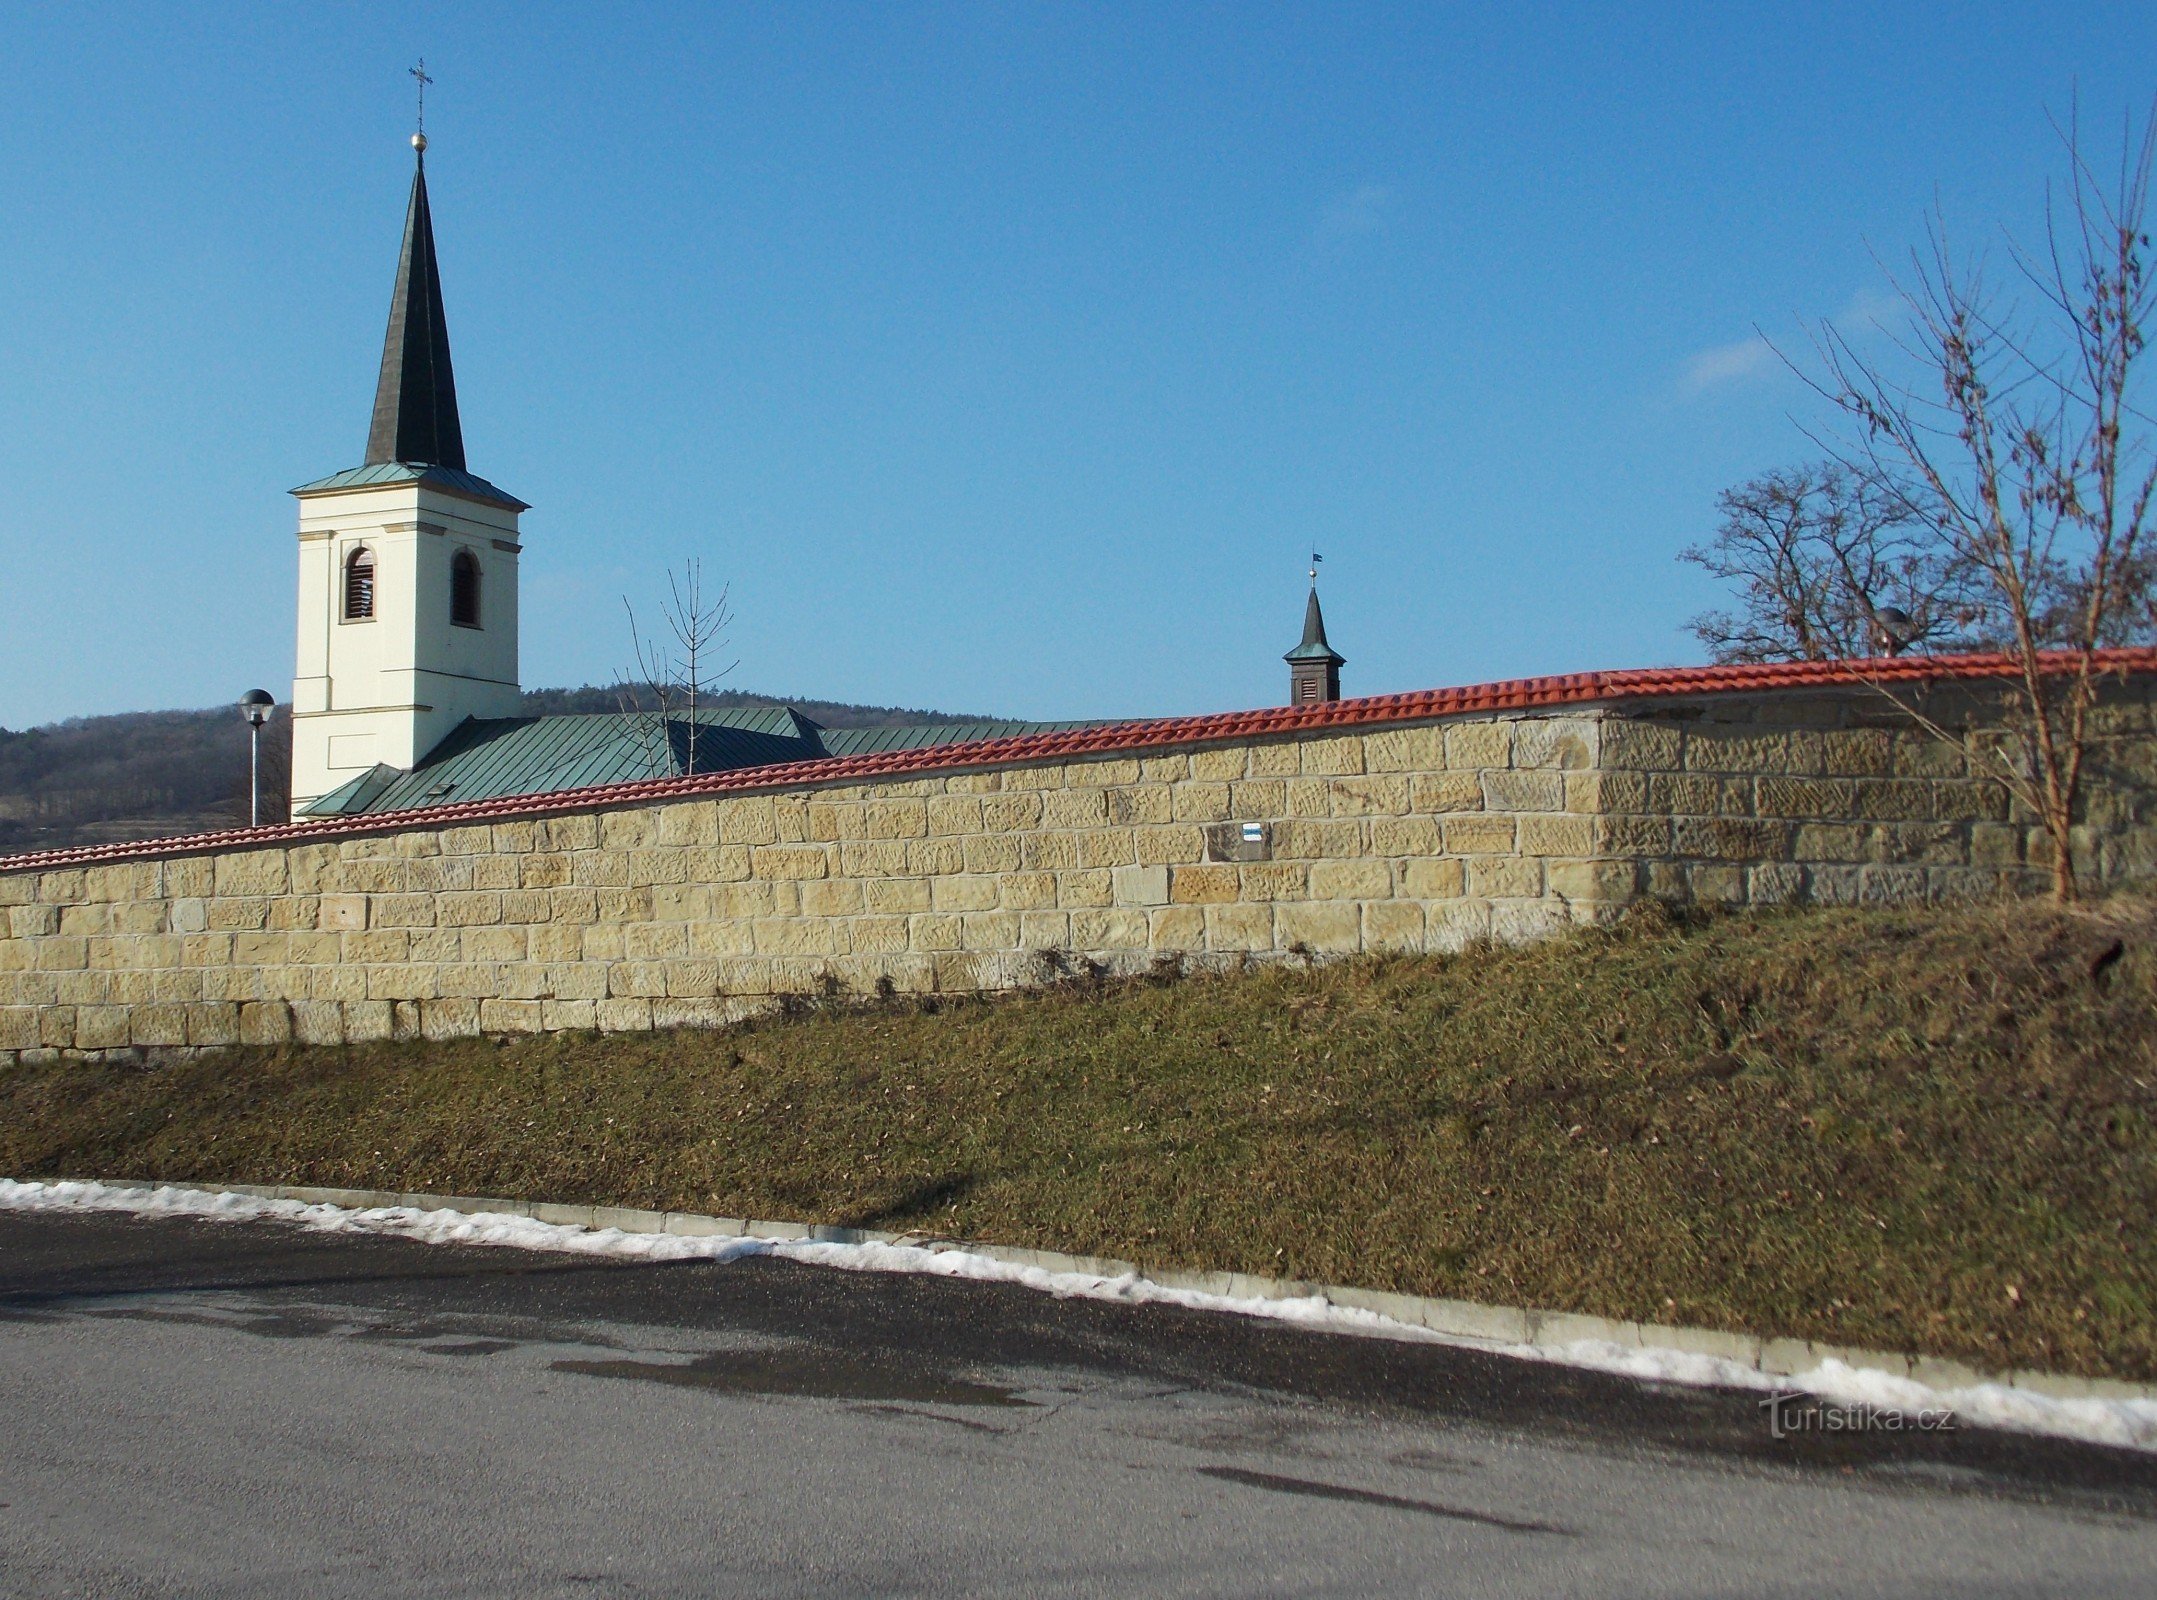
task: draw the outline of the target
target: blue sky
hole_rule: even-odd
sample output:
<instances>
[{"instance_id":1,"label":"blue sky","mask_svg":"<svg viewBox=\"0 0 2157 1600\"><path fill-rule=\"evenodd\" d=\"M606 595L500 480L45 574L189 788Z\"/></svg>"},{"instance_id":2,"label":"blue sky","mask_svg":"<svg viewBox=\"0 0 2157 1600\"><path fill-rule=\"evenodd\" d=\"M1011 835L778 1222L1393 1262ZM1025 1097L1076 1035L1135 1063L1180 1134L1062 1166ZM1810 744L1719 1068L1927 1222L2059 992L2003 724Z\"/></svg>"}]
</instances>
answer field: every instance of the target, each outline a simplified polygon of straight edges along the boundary
<instances>
[{"instance_id":1,"label":"blue sky","mask_svg":"<svg viewBox=\"0 0 2157 1600\"><path fill-rule=\"evenodd\" d=\"M2071 96L2106 134L2157 89L2157 6L1532 7L1176 5L368 6L0 8L0 725L290 691L295 485L359 462L409 175L410 62L428 60L430 180L471 467L525 498L524 682L609 681L630 659L621 596L649 609L668 565L692 554L733 583L738 688L1039 717L1173 713L1278 703L1313 545L1349 694L1699 658L1684 622L1716 596L1674 553L1710 530L1719 488L1804 455L1805 393L1753 336L1795 337L1804 318L1864 318L1935 198L1968 237L2034 226Z\"/></svg>"}]
</instances>

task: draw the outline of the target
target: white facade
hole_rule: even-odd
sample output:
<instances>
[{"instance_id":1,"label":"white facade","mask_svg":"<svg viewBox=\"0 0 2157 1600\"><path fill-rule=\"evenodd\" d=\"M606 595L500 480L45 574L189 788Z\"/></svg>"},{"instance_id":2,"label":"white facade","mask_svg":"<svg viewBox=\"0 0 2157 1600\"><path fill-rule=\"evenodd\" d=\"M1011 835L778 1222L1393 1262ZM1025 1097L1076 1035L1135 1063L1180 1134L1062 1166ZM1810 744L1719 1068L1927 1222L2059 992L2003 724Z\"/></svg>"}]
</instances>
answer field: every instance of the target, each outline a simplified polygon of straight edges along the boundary
<instances>
[{"instance_id":1,"label":"white facade","mask_svg":"<svg viewBox=\"0 0 2157 1600\"><path fill-rule=\"evenodd\" d=\"M358 488L300 494L298 644L293 696L292 801L296 810L379 764L409 770L465 718L514 716L518 707L518 511L421 481ZM459 552L469 553L480 573L476 626L452 618L452 570ZM355 552L364 549L374 562L372 617L348 617L346 572Z\"/></svg>"}]
</instances>

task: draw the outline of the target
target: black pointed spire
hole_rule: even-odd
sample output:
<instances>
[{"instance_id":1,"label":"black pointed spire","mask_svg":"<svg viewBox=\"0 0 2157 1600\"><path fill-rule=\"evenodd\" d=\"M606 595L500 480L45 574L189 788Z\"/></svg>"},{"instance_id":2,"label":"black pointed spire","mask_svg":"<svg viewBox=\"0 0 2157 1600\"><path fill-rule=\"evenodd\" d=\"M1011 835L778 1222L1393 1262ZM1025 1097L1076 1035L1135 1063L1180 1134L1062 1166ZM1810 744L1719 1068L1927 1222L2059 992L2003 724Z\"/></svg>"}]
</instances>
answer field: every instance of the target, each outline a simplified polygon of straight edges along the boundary
<instances>
[{"instance_id":1,"label":"black pointed spire","mask_svg":"<svg viewBox=\"0 0 2157 1600\"><path fill-rule=\"evenodd\" d=\"M1302 641L1283 658L1291 665L1291 704L1303 704L1341 699L1339 669L1346 661L1332 649L1327 639L1315 581L1308 596Z\"/></svg>"},{"instance_id":2,"label":"black pointed spire","mask_svg":"<svg viewBox=\"0 0 2157 1600\"><path fill-rule=\"evenodd\" d=\"M415 135L416 165L365 458L366 464L398 463L441 466L464 472L466 465L424 171L424 136Z\"/></svg>"}]
</instances>

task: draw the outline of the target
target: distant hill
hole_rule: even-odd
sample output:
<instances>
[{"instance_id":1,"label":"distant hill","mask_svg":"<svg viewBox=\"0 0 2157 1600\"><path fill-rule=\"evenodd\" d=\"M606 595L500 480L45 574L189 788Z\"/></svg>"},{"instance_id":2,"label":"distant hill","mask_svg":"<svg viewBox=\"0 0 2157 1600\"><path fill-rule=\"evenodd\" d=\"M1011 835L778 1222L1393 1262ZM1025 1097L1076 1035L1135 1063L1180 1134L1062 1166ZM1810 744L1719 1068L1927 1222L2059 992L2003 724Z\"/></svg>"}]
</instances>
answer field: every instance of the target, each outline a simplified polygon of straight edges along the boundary
<instances>
[{"instance_id":1,"label":"distant hill","mask_svg":"<svg viewBox=\"0 0 2157 1600\"><path fill-rule=\"evenodd\" d=\"M82 717L18 732L0 728L0 855L165 837L245 825L248 811L248 733L236 707ZM877 727L981 720L975 716L768 696L737 690L709 692L699 702L716 707L790 706L829 727ZM265 820L283 820L290 755L289 708L281 706L262 737ZM522 696L526 715L621 711L625 691L619 687L531 689Z\"/></svg>"}]
</instances>

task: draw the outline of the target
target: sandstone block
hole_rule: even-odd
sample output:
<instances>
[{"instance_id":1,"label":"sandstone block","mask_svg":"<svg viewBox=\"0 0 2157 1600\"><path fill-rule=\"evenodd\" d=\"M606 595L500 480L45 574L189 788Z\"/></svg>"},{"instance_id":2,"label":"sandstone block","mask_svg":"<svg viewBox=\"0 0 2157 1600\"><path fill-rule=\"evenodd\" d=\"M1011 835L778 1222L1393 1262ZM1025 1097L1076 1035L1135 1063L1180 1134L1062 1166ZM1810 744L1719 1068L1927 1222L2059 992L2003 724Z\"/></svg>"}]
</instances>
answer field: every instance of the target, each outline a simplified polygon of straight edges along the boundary
<instances>
[{"instance_id":1,"label":"sandstone block","mask_svg":"<svg viewBox=\"0 0 2157 1600\"><path fill-rule=\"evenodd\" d=\"M53 936L41 940L36 947L37 970L52 972L79 971L88 966L88 946L85 938Z\"/></svg>"},{"instance_id":2,"label":"sandstone block","mask_svg":"<svg viewBox=\"0 0 2157 1600\"><path fill-rule=\"evenodd\" d=\"M335 894L322 896L318 905L317 926L326 931L363 931L368 925L368 899L365 895Z\"/></svg>"},{"instance_id":3,"label":"sandstone block","mask_svg":"<svg viewBox=\"0 0 2157 1600\"><path fill-rule=\"evenodd\" d=\"M678 885L690 881L688 851L682 847L655 847L631 850L628 854L628 881L632 886Z\"/></svg>"},{"instance_id":4,"label":"sandstone block","mask_svg":"<svg viewBox=\"0 0 2157 1600\"><path fill-rule=\"evenodd\" d=\"M1373 776L1335 778L1327 782L1330 815L1340 817L1398 817L1409 811L1409 781L1404 775L1377 775Z\"/></svg>"},{"instance_id":5,"label":"sandstone block","mask_svg":"<svg viewBox=\"0 0 2157 1600\"><path fill-rule=\"evenodd\" d=\"M1353 903L1280 904L1274 907L1274 929L1276 941L1283 948L1320 953L1349 953L1359 948L1361 937L1360 909Z\"/></svg>"},{"instance_id":6,"label":"sandstone block","mask_svg":"<svg viewBox=\"0 0 2157 1600\"><path fill-rule=\"evenodd\" d=\"M1482 810L1483 792L1478 773L1471 770L1415 774L1410 780L1410 803L1414 812L1443 813Z\"/></svg>"},{"instance_id":7,"label":"sandstone block","mask_svg":"<svg viewBox=\"0 0 2157 1600\"><path fill-rule=\"evenodd\" d=\"M1021 913L1019 941L1022 948L1033 950L1062 950L1070 944L1070 923L1068 914L1060 911L1027 911Z\"/></svg>"},{"instance_id":8,"label":"sandstone block","mask_svg":"<svg viewBox=\"0 0 2157 1600\"><path fill-rule=\"evenodd\" d=\"M1054 874L1043 872L1011 872L996 878L996 908L1017 911L1052 908L1056 905L1057 885Z\"/></svg>"},{"instance_id":9,"label":"sandstone block","mask_svg":"<svg viewBox=\"0 0 2157 1600\"><path fill-rule=\"evenodd\" d=\"M929 884L926 880L915 878L871 879L862 885L865 906L868 911L887 914L902 914L928 910L930 902Z\"/></svg>"},{"instance_id":10,"label":"sandstone block","mask_svg":"<svg viewBox=\"0 0 2157 1600\"><path fill-rule=\"evenodd\" d=\"M1204 948L1219 952L1260 952L1274 949L1273 910L1272 905L1243 903L1204 906L1205 930ZM1194 907L1176 909L1200 910Z\"/></svg>"},{"instance_id":11,"label":"sandstone block","mask_svg":"<svg viewBox=\"0 0 2157 1600\"><path fill-rule=\"evenodd\" d=\"M310 1045L341 1044L345 1042L343 1003L335 1001L296 1000L289 1003L293 1039L298 1043Z\"/></svg>"},{"instance_id":12,"label":"sandstone block","mask_svg":"<svg viewBox=\"0 0 2157 1600\"><path fill-rule=\"evenodd\" d=\"M1412 953L1423 949L1426 929L1425 911L1422 905L1411 901L1379 901L1366 904L1363 909L1363 948L1369 952Z\"/></svg>"},{"instance_id":13,"label":"sandstone block","mask_svg":"<svg viewBox=\"0 0 2157 1600\"><path fill-rule=\"evenodd\" d=\"M1336 776L1360 774L1364 771L1363 750L1363 736L1359 735L1309 737L1300 742L1299 770L1306 776Z\"/></svg>"},{"instance_id":14,"label":"sandstone block","mask_svg":"<svg viewBox=\"0 0 2157 1600\"><path fill-rule=\"evenodd\" d=\"M610 999L597 1003L594 1009L597 1026L604 1032L650 1031L653 1011L649 999Z\"/></svg>"},{"instance_id":15,"label":"sandstone block","mask_svg":"<svg viewBox=\"0 0 2157 1600\"><path fill-rule=\"evenodd\" d=\"M247 1044L275 1044L287 1042L293 1037L293 1021L289 1005L280 999L241 1003L238 1008L240 1042Z\"/></svg>"},{"instance_id":16,"label":"sandstone block","mask_svg":"<svg viewBox=\"0 0 2157 1600\"><path fill-rule=\"evenodd\" d=\"M1767 863L1749 868L1747 872L1747 898L1753 905L1776 905L1797 903L1805 898L1807 879L1805 867L1792 863Z\"/></svg>"},{"instance_id":17,"label":"sandstone block","mask_svg":"<svg viewBox=\"0 0 2157 1600\"><path fill-rule=\"evenodd\" d=\"M1482 779L1485 811L1561 811L1566 803L1566 778L1559 772L1532 772L1528 770L1512 770L1512 772L1483 772Z\"/></svg>"},{"instance_id":18,"label":"sandstone block","mask_svg":"<svg viewBox=\"0 0 2157 1600\"><path fill-rule=\"evenodd\" d=\"M1072 943L1076 948L1091 951L1142 950L1148 948L1151 935L1150 911L1139 908L1111 908L1107 909L1075 911L1071 913Z\"/></svg>"},{"instance_id":19,"label":"sandstone block","mask_svg":"<svg viewBox=\"0 0 2157 1600\"><path fill-rule=\"evenodd\" d=\"M773 845L755 848L751 853L751 871L754 878L774 880L798 880L826 877L829 869L829 859L823 847L811 845Z\"/></svg>"},{"instance_id":20,"label":"sandstone block","mask_svg":"<svg viewBox=\"0 0 2157 1600\"><path fill-rule=\"evenodd\" d=\"M210 928L219 931L257 930L267 926L271 902L265 898L241 898L219 897L208 902L207 919Z\"/></svg>"},{"instance_id":21,"label":"sandstone block","mask_svg":"<svg viewBox=\"0 0 2157 1600\"><path fill-rule=\"evenodd\" d=\"M335 959L358 964L385 964L406 962L410 956L410 934L399 928L362 933L349 933L342 936ZM243 960L266 964L282 959L281 955L266 954L257 955L251 941L283 936L251 935L236 935L235 949Z\"/></svg>"},{"instance_id":22,"label":"sandstone block","mask_svg":"<svg viewBox=\"0 0 2157 1600\"><path fill-rule=\"evenodd\" d=\"M1557 814L1532 813L1520 817L1518 825L1518 850L1525 855L1548 857L1555 856L1582 857L1594 853L1595 825L1591 817Z\"/></svg>"},{"instance_id":23,"label":"sandstone block","mask_svg":"<svg viewBox=\"0 0 2157 1600\"><path fill-rule=\"evenodd\" d=\"M1300 753L1296 743L1287 739L1253 745L1248 749L1244 774L1253 778L1294 776L1301 771ZM1194 759L1193 776L1212 775L1201 773L1198 763ZM1237 773L1229 771L1219 775L1233 777Z\"/></svg>"},{"instance_id":24,"label":"sandstone block","mask_svg":"<svg viewBox=\"0 0 2157 1600\"><path fill-rule=\"evenodd\" d=\"M1745 868L1734 865L1703 863L1686 868L1686 890L1691 899L1704 904L1736 904L1742 902L1746 890Z\"/></svg>"},{"instance_id":25,"label":"sandstone block","mask_svg":"<svg viewBox=\"0 0 2157 1600\"><path fill-rule=\"evenodd\" d=\"M1513 724L1512 751L1513 764L1518 767L1584 770L1595 767L1601 724L1594 718L1525 718Z\"/></svg>"},{"instance_id":26,"label":"sandstone block","mask_svg":"<svg viewBox=\"0 0 2157 1600\"><path fill-rule=\"evenodd\" d=\"M1111 826L1156 825L1172 821L1172 801L1170 785L1156 785L1140 788L1115 789L1107 792L1108 815Z\"/></svg>"},{"instance_id":27,"label":"sandstone block","mask_svg":"<svg viewBox=\"0 0 2157 1600\"><path fill-rule=\"evenodd\" d=\"M480 1027L482 1032L492 1034L520 1034L540 1031L544 1025L544 1003L537 1001L523 1000L484 999L480 1004Z\"/></svg>"},{"instance_id":28,"label":"sandstone block","mask_svg":"<svg viewBox=\"0 0 2157 1600\"><path fill-rule=\"evenodd\" d=\"M1465 868L1458 858L1416 859L1402 862L1399 867L1401 894L1420 900L1439 900L1456 898L1465 891Z\"/></svg>"},{"instance_id":29,"label":"sandstone block","mask_svg":"<svg viewBox=\"0 0 2157 1600\"><path fill-rule=\"evenodd\" d=\"M1164 906L1150 912L1148 942L1152 949L1194 951L1207 947L1206 909L1198 906Z\"/></svg>"},{"instance_id":30,"label":"sandstone block","mask_svg":"<svg viewBox=\"0 0 2157 1600\"><path fill-rule=\"evenodd\" d=\"M8 913L9 936L18 940L50 936L59 932L62 907L43 904L27 904L14 907ZM188 903L199 906L201 901Z\"/></svg>"},{"instance_id":31,"label":"sandstone block","mask_svg":"<svg viewBox=\"0 0 2157 1600\"><path fill-rule=\"evenodd\" d=\"M1684 752L1684 770L1698 772L1759 774L1791 771L1792 767L1788 746L1788 735L1781 731L1764 732L1703 723L1695 726L1687 735Z\"/></svg>"},{"instance_id":32,"label":"sandstone block","mask_svg":"<svg viewBox=\"0 0 2157 1600\"><path fill-rule=\"evenodd\" d=\"M1298 778L1285 781L1285 801L1282 813L1289 817L1317 819L1334 817L1333 780L1322 778Z\"/></svg>"},{"instance_id":33,"label":"sandstone block","mask_svg":"<svg viewBox=\"0 0 2157 1600\"><path fill-rule=\"evenodd\" d=\"M1107 907L1113 901L1113 880L1110 870L1089 869L1057 873L1057 905L1063 909Z\"/></svg>"},{"instance_id":34,"label":"sandstone block","mask_svg":"<svg viewBox=\"0 0 2157 1600\"><path fill-rule=\"evenodd\" d=\"M1237 868L1231 865L1190 865L1171 868L1170 898L1178 904L1199 904L1233 901L1239 897L1239 880Z\"/></svg>"},{"instance_id":35,"label":"sandstone block","mask_svg":"<svg viewBox=\"0 0 2157 1600\"><path fill-rule=\"evenodd\" d=\"M1240 900L1251 902L1270 902L1302 899L1310 890L1311 867L1296 861L1273 861L1244 864L1237 868Z\"/></svg>"},{"instance_id":36,"label":"sandstone block","mask_svg":"<svg viewBox=\"0 0 2157 1600\"><path fill-rule=\"evenodd\" d=\"M1854 784L1847 779L1785 777L1765 775L1756 780L1755 809L1760 816L1788 818L1845 818L1855 815L1856 793Z\"/></svg>"},{"instance_id":37,"label":"sandstone block","mask_svg":"<svg viewBox=\"0 0 2157 1600\"><path fill-rule=\"evenodd\" d=\"M565 886L571 881L570 857L565 854L549 852L532 854L522 857L519 863L519 880L522 887L529 889L544 889Z\"/></svg>"},{"instance_id":38,"label":"sandstone block","mask_svg":"<svg viewBox=\"0 0 2157 1600\"><path fill-rule=\"evenodd\" d=\"M1516 823L1511 816L1476 815L1464 814L1445 817L1443 828L1446 850L1453 854L1510 854L1516 847Z\"/></svg>"},{"instance_id":39,"label":"sandstone block","mask_svg":"<svg viewBox=\"0 0 2157 1600\"><path fill-rule=\"evenodd\" d=\"M1166 865L1121 866L1112 871L1112 891L1115 902L1120 905L1161 906L1169 902L1170 870Z\"/></svg>"},{"instance_id":40,"label":"sandstone block","mask_svg":"<svg viewBox=\"0 0 2157 1600\"><path fill-rule=\"evenodd\" d=\"M1187 771L1192 779L1211 782L1229 781L1244 778L1248 765L1248 752L1241 747L1227 746L1190 752Z\"/></svg>"},{"instance_id":41,"label":"sandstone block","mask_svg":"<svg viewBox=\"0 0 2157 1600\"><path fill-rule=\"evenodd\" d=\"M589 888L622 888L630 886L629 851L616 849L594 849L575 852L570 857L572 883Z\"/></svg>"},{"instance_id":42,"label":"sandstone block","mask_svg":"<svg viewBox=\"0 0 2157 1600\"><path fill-rule=\"evenodd\" d=\"M958 950L962 944L962 926L958 915L930 913L914 916L910 922L910 946L914 951L933 952Z\"/></svg>"},{"instance_id":43,"label":"sandstone block","mask_svg":"<svg viewBox=\"0 0 2157 1600\"><path fill-rule=\"evenodd\" d=\"M37 1014L41 1046L63 1049L77 1049L77 1008L66 1005L56 1005L42 1008Z\"/></svg>"},{"instance_id":44,"label":"sandstone block","mask_svg":"<svg viewBox=\"0 0 2157 1600\"><path fill-rule=\"evenodd\" d=\"M1020 926L1018 913L998 910L965 913L961 918L962 947L970 951L985 952L1007 951L1016 948Z\"/></svg>"},{"instance_id":45,"label":"sandstone block","mask_svg":"<svg viewBox=\"0 0 2157 1600\"><path fill-rule=\"evenodd\" d=\"M1419 727L1383 729L1364 736L1364 770L1373 773L1402 773L1426 771L1443 767L1446 763L1443 727L1427 725Z\"/></svg>"},{"instance_id":46,"label":"sandstone block","mask_svg":"<svg viewBox=\"0 0 2157 1600\"><path fill-rule=\"evenodd\" d=\"M1381 860L1357 860L1353 861L1315 861L1308 868L1308 892L1315 900L1384 899L1392 893L1392 872L1389 864Z\"/></svg>"},{"instance_id":47,"label":"sandstone block","mask_svg":"<svg viewBox=\"0 0 2157 1600\"><path fill-rule=\"evenodd\" d=\"M1494 856L1471 858L1468 862L1468 892L1474 896L1487 899L1540 897L1544 891L1543 864L1540 859Z\"/></svg>"},{"instance_id":48,"label":"sandstone block","mask_svg":"<svg viewBox=\"0 0 2157 1600\"><path fill-rule=\"evenodd\" d=\"M930 797L926 803L927 828L930 833L938 835L974 835L982 830L984 811L981 797L966 794L948 795Z\"/></svg>"},{"instance_id":49,"label":"sandstone block","mask_svg":"<svg viewBox=\"0 0 2157 1600\"><path fill-rule=\"evenodd\" d=\"M106 934L111 930L112 922L111 907L105 904L88 903L62 906L57 908L59 915L59 930L60 934L89 936Z\"/></svg>"},{"instance_id":50,"label":"sandstone block","mask_svg":"<svg viewBox=\"0 0 2157 1600\"><path fill-rule=\"evenodd\" d=\"M266 896L286 893L290 886L284 854L280 849L217 856L214 872L215 892L218 896Z\"/></svg>"},{"instance_id":51,"label":"sandstone block","mask_svg":"<svg viewBox=\"0 0 2157 1600\"><path fill-rule=\"evenodd\" d=\"M1603 721L1600 734L1600 755L1604 769L1654 771L1676 770L1683 765L1684 738L1677 727L1667 724L1612 715Z\"/></svg>"},{"instance_id":52,"label":"sandstone block","mask_svg":"<svg viewBox=\"0 0 2157 1600\"><path fill-rule=\"evenodd\" d=\"M28 1005L0 1004L0 1051L19 1051L37 1048L41 1042L36 1008Z\"/></svg>"},{"instance_id":53,"label":"sandstone block","mask_svg":"<svg viewBox=\"0 0 2157 1600\"><path fill-rule=\"evenodd\" d=\"M961 841L962 860L966 872L991 874L1016 871L1023 865L1019 838L1002 834L981 834L968 837Z\"/></svg>"},{"instance_id":54,"label":"sandstone block","mask_svg":"<svg viewBox=\"0 0 2157 1600\"><path fill-rule=\"evenodd\" d=\"M1630 860L1616 861L1552 861L1546 864L1545 875L1549 891L1570 901L1617 903L1630 900L1635 895L1638 873L1637 864Z\"/></svg>"},{"instance_id":55,"label":"sandstone block","mask_svg":"<svg viewBox=\"0 0 2157 1600\"><path fill-rule=\"evenodd\" d=\"M1039 825L1042 817L1042 801L1039 793L1019 792L985 796L982 802L984 830L999 832L1029 829Z\"/></svg>"},{"instance_id":56,"label":"sandstone block","mask_svg":"<svg viewBox=\"0 0 2157 1600\"><path fill-rule=\"evenodd\" d=\"M1371 822L1371 848L1374 854L1382 857L1427 856L1440 854L1443 848L1441 826L1429 817L1374 817Z\"/></svg>"},{"instance_id":57,"label":"sandstone block","mask_svg":"<svg viewBox=\"0 0 2157 1600\"><path fill-rule=\"evenodd\" d=\"M1777 858L1788 855L1791 829L1779 821L1744 818L1679 818L1672 824L1672 849L1678 855L1733 860Z\"/></svg>"},{"instance_id":58,"label":"sandstone block","mask_svg":"<svg viewBox=\"0 0 2157 1600\"><path fill-rule=\"evenodd\" d=\"M520 927L489 927L463 929L459 945L465 961L490 963L523 961L527 954L526 930Z\"/></svg>"},{"instance_id":59,"label":"sandstone block","mask_svg":"<svg viewBox=\"0 0 2157 1600\"><path fill-rule=\"evenodd\" d=\"M1503 768L1512 765L1512 727L1510 723L1499 721L1453 723L1445 729L1446 766L1455 769Z\"/></svg>"},{"instance_id":60,"label":"sandstone block","mask_svg":"<svg viewBox=\"0 0 2157 1600\"><path fill-rule=\"evenodd\" d=\"M954 838L928 838L906 841L905 871L912 875L929 876L963 872L965 868L964 841ZM1022 842L1022 864L1029 866L1049 866L1050 862L1033 860L1032 846L1054 840L1061 842L1067 855L1075 860L1075 849L1069 835L1029 835Z\"/></svg>"},{"instance_id":61,"label":"sandstone block","mask_svg":"<svg viewBox=\"0 0 2157 1600\"><path fill-rule=\"evenodd\" d=\"M1073 762L1066 770L1066 779L1069 786L1109 788L1138 784L1141 777L1141 763L1137 757L1094 757Z\"/></svg>"},{"instance_id":62,"label":"sandstone block","mask_svg":"<svg viewBox=\"0 0 2157 1600\"><path fill-rule=\"evenodd\" d=\"M1194 782L1176 785L1171 794L1171 814L1174 821L1192 823L1224 820L1230 816L1231 786L1226 782Z\"/></svg>"}]
</instances>

